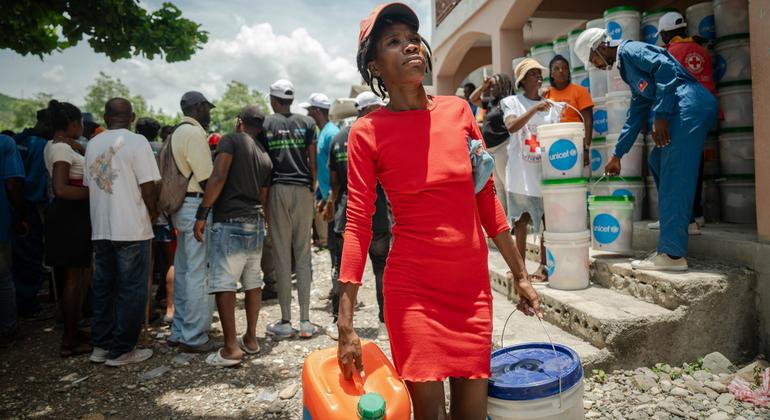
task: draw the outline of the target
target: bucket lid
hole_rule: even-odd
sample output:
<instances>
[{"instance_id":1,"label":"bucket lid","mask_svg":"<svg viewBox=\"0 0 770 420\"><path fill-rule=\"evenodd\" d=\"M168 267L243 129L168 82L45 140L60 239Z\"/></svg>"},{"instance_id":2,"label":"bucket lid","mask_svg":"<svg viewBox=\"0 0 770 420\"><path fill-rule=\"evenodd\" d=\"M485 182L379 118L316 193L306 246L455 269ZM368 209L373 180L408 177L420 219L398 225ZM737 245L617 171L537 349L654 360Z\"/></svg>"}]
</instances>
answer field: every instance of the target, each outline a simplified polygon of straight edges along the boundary
<instances>
[{"instance_id":1,"label":"bucket lid","mask_svg":"<svg viewBox=\"0 0 770 420\"><path fill-rule=\"evenodd\" d=\"M593 182L598 182L596 181L603 182L642 182L642 177L630 177L610 176L606 176L606 177L598 179L594 179Z\"/></svg>"},{"instance_id":2,"label":"bucket lid","mask_svg":"<svg viewBox=\"0 0 770 420\"><path fill-rule=\"evenodd\" d=\"M737 81L723 82L718 84L717 88L720 89L732 87L734 87L751 86L753 81L749 80L739 80Z\"/></svg>"},{"instance_id":3,"label":"bucket lid","mask_svg":"<svg viewBox=\"0 0 770 420\"><path fill-rule=\"evenodd\" d=\"M576 352L564 345L555 344L556 355L549 343L526 343L519 345L503 348L492 353L491 362L491 369L492 373L488 387L488 395L494 398L505 400L526 401L547 398L559 394L559 381L561 377L561 389L563 393L582 380L583 372L579 357Z\"/></svg>"},{"instance_id":4,"label":"bucket lid","mask_svg":"<svg viewBox=\"0 0 770 420\"><path fill-rule=\"evenodd\" d=\"M568 36L565 35L557 38L552 42L555 44L560 43L564 43L568 41Z\"/></svg>"},{"instance_id":5,"label":"bucket lid","mask_svg":"<svg viewBox=\"0 0 770 420\"><path fill-rule=\"evenodd\" d=\"M721 37L720 37L715 40L716 44L735 40L739 40L750 39L750 34L748 33L739 33L737 34L733 34Z\"/></svg>"},{"instance_id":6,"label":"bucket lid","mask_svg":"<svg viewBox=\"0 0 770 420\"><path fill-rule=\"evenodd\" d=\"M569 35L577 35L583 32L584 32L585 29L576 29L569 32Z\"/></svg>"},{"instance_id":7,"label":"bucket lid","mask_svg":"<svg viewBox=\"0 0 770 420\"><path fill-rule=\"evenodd\" d=\"M677 9L665 7L661 7L663 8L656 8L645 11L642 15L643 19L650 16L658 14L664 14L669 12L673 12L677 11Z\"/></svg>"},{"instance_id":8,"label":"bucket lid","mask_svg":"<svg viewBox=\"0 0 770 420\"><path fill-rule=\"evenodd\" d=\"M600 202L627 202L634 203L634 197L632 196L621 195L617 196L600 196L592 195L588 197L589 203Z\"/></svg>"},{"instance_id":9,"label":"bucket lid","mask_svg":"<svg viewBox=\"0 0 770 420\"><path fill-rule=\"evenodd\" d=\"M603 14L605 18L610 14L618 12L629 11L640 13L641 12L640 8L633 6L618 6L605 10Z\"/></svg>"},{"instance_id":10,"label":"bucket lid","mask_svg":"<svg viewBox=\"0 0 770 420\"><path fill-rule=\"evenodd\" d=\"M544 43L540 44L537 44L531 47L531 51L533 52L539 49L551 49L553 48L553 44L551 43Z\"/></svg>"},{"instance_id":11,"label":"bucket lid","mask_svg":"<svg viewBox=\"0 0 770 420\"><path fill-rule=\"evenodd\" d=\"M583 66L573 67L572 70L574 72L585 71L585 67Z\"/></svg>"},{"instance_id":12,"label":"bucket lid","mask_svg":"<svg viewBox=\"0 0 770 420\"><path fill-rule=\"evenodd\" d=\"M577 128L584 129L584 125L581 121L580 123L566 122L568 123L563 123L543 124L537 127L538 133L540 130L563 129L575 129Z\"/></svg>"},{"instance_id":13,"label":"bucket lid","mask_svg":"<svg viewBox=\"0 0 770 420\"><path fill-rule=\"evenodd\" d=\"M720 134L727 134L748 133L753 133L754 129L753 127L734 127L732 128L722 128L717 132Z\"/></svg>"},{"instance_id":14,"label":"bucket lid","mask_svg":"<svg viewBox=\"0 0 770 420\"><path fill-rule=\"evenodd\" d=\"M587 184L587 178L563 178L559 179L552 179L542 180L542 186L549 186L572 185L582 185Z\"/></svg>"},{"instance_id":15,"label":"bucket lid","mask_svg":"<svg viewBox=\"0 0 770 420\"><path fill-rule=\"evenodd\" d=\"M553 232L546 230L543 235L545 242L583 242L590 241L591 237L591 230L586 230L577 232L567 233L561 233Z\"/></svg>"},{"instance_id":16,"label":"bucket lid","mask_svg":"<svg viewBox=\"0 0 770 420\"><path fill-rule=\"evenodd\" d=\"M605 143L606 141L606 137L602 136L598 137L594 137L591 141L592 146L595 143Z\"/></svg>"},{"instance_id":17,"label":"bucket lid","mask_svg":"<svg viewBox=\"0 0 770 420\"><path fill-rule=\"evenodd\" d=\"M386 413L386 403L384 399L379 393L369 392L359 398L357 409L358 415L360 419L383 419Z\"/></svg>"}]
</instances>

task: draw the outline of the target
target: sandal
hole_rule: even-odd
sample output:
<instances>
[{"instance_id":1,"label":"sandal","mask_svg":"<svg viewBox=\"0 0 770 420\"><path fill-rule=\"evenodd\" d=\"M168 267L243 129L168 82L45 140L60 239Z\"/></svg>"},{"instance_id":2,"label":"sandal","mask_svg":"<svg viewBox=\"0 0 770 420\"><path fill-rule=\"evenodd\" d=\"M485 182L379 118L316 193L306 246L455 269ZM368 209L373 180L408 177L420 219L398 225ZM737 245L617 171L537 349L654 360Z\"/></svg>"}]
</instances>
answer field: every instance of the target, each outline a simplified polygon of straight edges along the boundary
<instances>
[{"instance_id":1,"label":"sandal","mask_svg":"<svg viewBox=\"0 0 770 420\"><path fill-rule=\"evenodd\" d=\"M87 343L81 342L73 346L66 346L62 345L60 349L59 355L63 358L67 358L81 355L85 354L89 354L92 350L92 346Z\"/></svg>"},{"instance_id":2,"label":"sandal","mask_svg":"<svg viewBox=\"0 0 770 420\"><path fill-rule=\"evenodd\" d=\"M249 349L245 344L243 337L244 336L238 336L237 338L237 342L241 350L248 354L256 354L260 352L260 347L258 341L256 350Z\"/></svg>"},{"instance_id":3,"label":"sandal","mask_svg":"<svg viewBox=\"0 0 770 420\"><path fill-rule=\"evenodd\" d=\"M537 282L541 283L549 281L548 280L548 270L545 266L541 265L542 266L539 266L535 273L529 275L529 277L530 281L534 283Z\"/></svg>"},{"instance_id":4,"label":"sandal","mask_svg":"<svg viewBox=\"0 0 770 420\"><path fill-rule=\"evenodd\" d=\"M221 354L222 349L220 349L214 353L211 353L206 359L206 363L211 366L218 367L232 367L237 365L241 363L240 359L235 360L229 359L224 358Z\"/></svg>"}]
</instances>

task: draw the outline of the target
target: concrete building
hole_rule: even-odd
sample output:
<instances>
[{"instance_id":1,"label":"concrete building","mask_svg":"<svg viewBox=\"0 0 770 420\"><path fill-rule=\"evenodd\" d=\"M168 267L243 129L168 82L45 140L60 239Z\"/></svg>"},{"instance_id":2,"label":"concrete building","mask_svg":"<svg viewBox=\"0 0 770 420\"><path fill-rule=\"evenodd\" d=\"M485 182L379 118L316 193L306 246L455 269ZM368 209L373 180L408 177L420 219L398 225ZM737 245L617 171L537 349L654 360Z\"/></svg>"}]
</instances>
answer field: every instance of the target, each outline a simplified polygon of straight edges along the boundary
<instances>
[{"instance_id":1,"label":"concrete building","mask_svg":"<svg viewBox=\"0 0 770 420\"><path fill-rule=\"evenodd\" d=\"M512 58L523 56L532 45L552 41L574 29L584 27L587 20L601 17L604 10L620 5L633 5L645 10L663 7L673 7L684 13L686 8L703 0L652 0L630 1L605 0L583 1L561 0L434 0L432 13L433 85L438 95L452 95L468 75L478 68L491 65L493 72L512 73ZM691 237L690 249L695 261L722 262L736 268L749 268L750 276L731 276L732 268L724 270L726 284L747 282L750 292L742 294L743 300L730 301L729 305L751 306L753 312L732 320L747 323L748 332L733 325L717 325L713 327L742 330L743 337L733 337L745 347L743 356L736 355L734 350L724 350L739 358L759 353L770 354L770 166L758 162L770 162L770 95L756 94L770 91L770 0L750 0L749 5L750 24L746 31L750 33L753 89L756 199L757 223L751 226L715 225L706 228L702 237ZM635 228L635 247L640 250L654 249L658 233L647 231L644 225L638 223ZM606 268L608 263L604 261L593 269L607 273L619 272L617 280L629 274L622 266ZM613 289L618 283L594 278L594 283ZM635 295L628 287L630 280L626 277L624 286L618 288L619 293ZM552 314L552 323L569 330L569 323L555 322L559 316ZM688 279L699 278L697 265L688 275ZM570 308L565 302L552 302L554 307ZM640 299L656 304L658 298L646 299L639 294ZM713 274L713 267L700 277L704 279ZM721 335L716 341L732 340ZM638 291L649 283L643 281ZM703 350L707 350L709 343L704 343ZM577 331L567 331L580 336ZM667 281L677 282L669 277Z\"/></svg>"}]
</instances>

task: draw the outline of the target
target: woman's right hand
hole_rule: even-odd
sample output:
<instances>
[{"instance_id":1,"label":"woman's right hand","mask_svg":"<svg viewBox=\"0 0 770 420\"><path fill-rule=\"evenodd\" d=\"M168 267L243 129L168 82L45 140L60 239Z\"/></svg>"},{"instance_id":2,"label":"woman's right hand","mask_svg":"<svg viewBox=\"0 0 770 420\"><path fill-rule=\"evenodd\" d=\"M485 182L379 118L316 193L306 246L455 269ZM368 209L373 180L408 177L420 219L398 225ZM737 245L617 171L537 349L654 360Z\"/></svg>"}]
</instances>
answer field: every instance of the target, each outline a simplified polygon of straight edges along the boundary
<instances>
[{"instance_id":1,"label":"woman's right hand","mask_svg":"<svg viewBox=\"0 0 770 420\"><path fill-rule=\"evenodd\" d=\"M361 342L357 334L352 329L349 331L344 331L340 327L338 343L338 363L345 379L349 380L352 379L354 373L357 374L363 370Z\"/></svg>"},{"instance_id":2,"label":"woman's right hand","mask_svg":"<svg viewBox=\"0 0 770 420\"><path fill-rule=\"evenodd\" d=\"M535 104L535 109L539 112L543 112L547 111L551 108L552 104L548 101L544 100L545 101L542 101L536 105Z\"/></svg>"}]
</instances>

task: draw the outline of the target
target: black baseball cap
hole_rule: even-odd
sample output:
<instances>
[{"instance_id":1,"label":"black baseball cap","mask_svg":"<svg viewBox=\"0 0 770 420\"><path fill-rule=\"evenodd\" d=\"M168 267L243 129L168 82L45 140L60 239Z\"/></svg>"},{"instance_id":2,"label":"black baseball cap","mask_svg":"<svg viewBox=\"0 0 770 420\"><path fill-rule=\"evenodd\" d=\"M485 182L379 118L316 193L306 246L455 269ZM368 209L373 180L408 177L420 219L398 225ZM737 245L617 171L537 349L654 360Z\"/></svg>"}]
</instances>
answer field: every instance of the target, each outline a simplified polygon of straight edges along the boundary
<instances>
[{"instance_id":1,"label":"black baseball cap","mask_svg":"<svg viewBox=\"0 0 770 420\"><path fill-rule=\"evenodd\" d=\"M250 105L245 107L239 112L238 117L243 121L253 121L257 120L264 121L265 115L261 109L257 106L253 105Z\"/></svg>"},{"instance_id":2,"label":"black baseball cap","mask_svg":"<svg viewBox=\"0 0 770 420\"><path fill-rule=\"evenodd\" d=\"M181 108L184 109L196 105L200 103L207 103L211 108L215 107L211 102L207 100L203 94L197 91L187 91L182 97L180 103Z\"/></svg>"}]
</instances>

